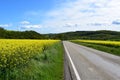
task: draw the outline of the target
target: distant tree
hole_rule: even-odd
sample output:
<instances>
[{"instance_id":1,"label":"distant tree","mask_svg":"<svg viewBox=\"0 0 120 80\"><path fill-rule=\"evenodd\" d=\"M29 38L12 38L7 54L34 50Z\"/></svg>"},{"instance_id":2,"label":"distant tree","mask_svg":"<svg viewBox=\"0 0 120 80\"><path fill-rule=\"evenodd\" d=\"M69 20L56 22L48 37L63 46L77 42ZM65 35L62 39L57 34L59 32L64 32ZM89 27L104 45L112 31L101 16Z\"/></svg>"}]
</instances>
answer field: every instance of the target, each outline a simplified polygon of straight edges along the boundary
<instances>
[{"instance_id":1,"label":"distant tree","mask_svg":"<svg viewBox=\"0 0 120 80\"><path fill-rule=\"evenodd\" d=\"M44 36L34 31L22 31L24 32L20 31L10 31L3 29L5 28L0 27L0 38L13 39L44 39Z\"/></svg>"},{"instance_id":2,"label":"distant tree","mask_svg":"<svg viewBox=\"0 0 120 80\"><path fill-rule=\"evenodd\" d=\"M0 30L6 30L2 27L0 27Z\"/></svg>"}]
</instances>

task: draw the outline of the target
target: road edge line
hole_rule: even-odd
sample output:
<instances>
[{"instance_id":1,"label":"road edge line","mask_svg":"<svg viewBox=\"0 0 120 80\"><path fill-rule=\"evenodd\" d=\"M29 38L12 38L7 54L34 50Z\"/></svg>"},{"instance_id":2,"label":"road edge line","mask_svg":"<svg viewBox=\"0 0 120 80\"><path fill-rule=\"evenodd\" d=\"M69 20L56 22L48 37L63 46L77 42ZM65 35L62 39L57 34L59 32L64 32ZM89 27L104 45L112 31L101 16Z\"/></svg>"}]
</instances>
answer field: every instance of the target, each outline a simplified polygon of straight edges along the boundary
<instances>
[{"instance_id":1,"label":"road edge line","mask_svg":"<svg viewBox=\"0 0 120 80\"><path fill-rule=\"evenodd\" d=\"M74 71L75 75L77 79L77 80L81 80L81 79L75 66L73 62L67 49L64 43L64 47L66 52L71 64Z\"/></svg>"}]
</instances>

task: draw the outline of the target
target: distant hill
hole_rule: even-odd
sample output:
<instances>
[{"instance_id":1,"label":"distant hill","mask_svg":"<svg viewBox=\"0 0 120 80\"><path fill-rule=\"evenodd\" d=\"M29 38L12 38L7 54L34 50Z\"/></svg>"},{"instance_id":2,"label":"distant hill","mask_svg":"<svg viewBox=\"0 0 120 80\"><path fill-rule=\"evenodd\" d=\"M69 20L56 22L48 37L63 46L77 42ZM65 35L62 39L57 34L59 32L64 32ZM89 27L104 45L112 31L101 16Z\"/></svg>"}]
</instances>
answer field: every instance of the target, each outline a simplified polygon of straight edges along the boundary
<instances>
[{"instance_id":1,"label":"distant hill","mask_svg":"<svg viewBox=\"0 0 120 80\"><path fill-rule=\"evenodd\" d=\"M12 31L6 30L0 27L0 39L41 39L46 38L44 36L34 31Z\"/></svg>"},{"instance_id":2,"label":"distant hill","mask_svg":"<svg viewBox=\"0 0 120 80\"><path fill-rule=\"evenodd\" d=\"M0 27L0 39L59 39L64 40L79 39L85 39L100 40L119 40L120 42L120 32L112 31L103 30L99 31L82 31L70 32L55 34L41 34L34 31L13 31L5 30L5 29Z\"/></svg>"},{"instance_id":3,"label":"distant hill","mask_svg":"<svg viewBox=\"0 0 120 80\"><path fill-rule=\"evenodd\" d=\"M92 39L99 40L120 40L120 32L112 31L102 30L100 31L83 31L69 32L57 34L48 34L49 36L49 38L58 39L66 40L77 39L90 39L94 40Z\"/></svg>"}]
</instances>

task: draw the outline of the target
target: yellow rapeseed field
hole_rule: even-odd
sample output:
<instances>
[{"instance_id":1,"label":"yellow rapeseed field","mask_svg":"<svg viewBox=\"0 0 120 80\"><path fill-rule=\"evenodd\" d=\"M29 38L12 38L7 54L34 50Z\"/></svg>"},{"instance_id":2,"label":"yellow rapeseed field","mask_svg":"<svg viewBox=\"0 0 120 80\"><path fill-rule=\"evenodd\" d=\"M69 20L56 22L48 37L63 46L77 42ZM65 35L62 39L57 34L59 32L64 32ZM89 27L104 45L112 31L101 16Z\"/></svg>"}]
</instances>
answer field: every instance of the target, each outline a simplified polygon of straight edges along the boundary
<instances>
[{"instance_id":1,"label":"yellow rapeseed field","mask_svg":"<svg viewBox=\"0 0 120 80\"><path fill-rule=\"evenodd\" d=\"M110 46L112 46L115 47L113 46L118 47L120 46L120 41L108 41L96 40L74 40L78 42L79 42L92 43L105 45Z\"/></svg>"},{"instance_id":2,"label":"yellow rapeseed field","mask_svg":"<svg viewBox=\"0 0 120 80\"><path fill-rule=\"evenodd\" d=\"M12 68L18 67L22 65L27 64L31 58L38 54L42 53L43 50L48 47L51 46L56 43L60 41L58 40L18 40L20 39L16 40L12 39L13 40L5 39L1 39L0 42L0 69L8 69L6 68L10 69L14 69Z\"/></svg>"}]
</instances>

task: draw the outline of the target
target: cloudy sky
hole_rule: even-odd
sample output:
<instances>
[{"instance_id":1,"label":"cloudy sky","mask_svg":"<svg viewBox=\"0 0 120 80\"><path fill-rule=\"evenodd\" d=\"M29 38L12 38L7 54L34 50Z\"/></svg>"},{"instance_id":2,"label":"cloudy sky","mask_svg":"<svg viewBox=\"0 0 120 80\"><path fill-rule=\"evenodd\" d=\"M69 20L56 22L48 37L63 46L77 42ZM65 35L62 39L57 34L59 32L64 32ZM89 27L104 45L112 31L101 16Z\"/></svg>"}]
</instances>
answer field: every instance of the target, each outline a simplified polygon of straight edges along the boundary
<instances>
[{"instance_id":1,"label":"cloudy sky","mask_svg":"<svg viewBox=\"0 0 120 80\"><path fill-rule=\"evenodd\" d=\"M34 30L40 33L58 33L72 31L82 31L105 30L109 30L120 31L120 1L118 0L0 0L0 26L6 29L11 30L18 30L22 31L27 30Z\"/></svg>"}]
</instances>

